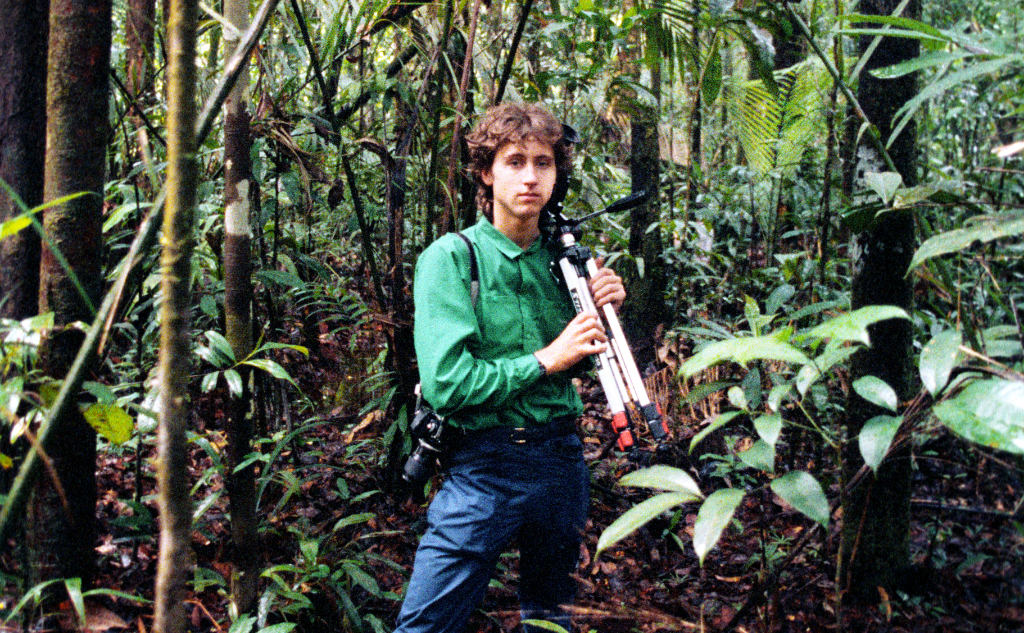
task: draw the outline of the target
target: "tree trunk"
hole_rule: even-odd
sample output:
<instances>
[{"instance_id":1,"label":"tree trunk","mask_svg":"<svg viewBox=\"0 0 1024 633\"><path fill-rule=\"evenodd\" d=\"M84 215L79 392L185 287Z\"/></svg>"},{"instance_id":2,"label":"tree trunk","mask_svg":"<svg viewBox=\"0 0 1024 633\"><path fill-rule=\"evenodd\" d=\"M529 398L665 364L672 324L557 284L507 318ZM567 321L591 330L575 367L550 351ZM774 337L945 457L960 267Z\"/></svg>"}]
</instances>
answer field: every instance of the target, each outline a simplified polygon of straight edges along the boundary
<instances>
[{"instance_id":1,"label":"tree trunk","mask_svg":"<svg viewBox=\"0 0 1024 633\"><path fill-rule=\"evenodd\" d=\"M189 411L187 398L190 368L189 319L193 212L197 179L195 131L195 47L197 12L197 0L171 0L168 22L168 94L167 199L164 215L161 261L161 330L159 359L160 405L158 440L159 455L157 477L159 490L160 546L156 583L154 631L158 633L179 633L185 630L184 601L187 581L192 563L190 553L191 511L189 497L186 430Z\"/></svg>"},{"instance_id":2,"label":"tree trunk","mask_svg":"<svg viewBox=\"0 0 1024 633\"><path fill-rule=\"evenodd\" d=\"M28 207L37 206L42 200L45 145L45 92L48 0L0 0L0 88L0 179L13 189ZM0 317L20 319L35 315L38 311L39 235L33 228L27 228L0 241ZM18 215L23 211L8 195L5 190L0 189L0 223Z\"/></svg>"},{"instance_id":3,"label":"tree trunk","mask_svg":"<svg viewBox=\"0 0 1024 633\"><path fill-rule=\"evenodd\" d=\"M623 271L629 290L622 314L622 323L637 363L641 369L655 361L655 332L658 325L666 322L664 295L667 280L662 254L660 229L648 230L651 224L659 221L659 197L660 161L657 107L637 102L634 106L631 121L630 171L633 192L646 190L649 200L631 211L629 250L632 256L643 263L642 270L637 270L635 275L630 271ZM660 74L656 69L652 74L652 92L657 96L660 92Z\"/></svg>"},{"instance_id":4,"label":"tree trunk","mask_svg":"<svg viewBox=\"0 0 1024 633\"><path fill-rule=\"evenodd\" d=\"M154 0L128 0L125 31L126 57L126 78L125 85L130 96L136 100L144 100L153 88L153 49L156 16Z\"/></svg>"},{"instance_id":5,"label":"tree trunk","mask_svg":"<svg viewBox=\"0 0 1024 633\"><path fill-rule=\"evenodd\" d=\"M844 498L840 581L854 598L878 598L877 587L894 588L909 565L910 484L911 467L908 448L889 456L876 472ZM914 251L914 219L907 210L883 214L875 226L858 237L862 251L852 290L852 309L875 304L895 305L912 311L912 280L904 275ZM877 376L894 388L901 402L912 396L913 380L911 323L896 319L877 324L870 329L871 346L855 355L852 363L853 379L868 375ZM877 126L884 140L891 134L893 114L917 93L916 74L882 81L865 72L860 77L858 99L869 119ZM847 436L843 459L844 483L863 465L856 438L867 419L884 412L854 395L848 405ZM916 131L913 124L906 126L889 151L907 186L916 184ZM918 41L906 38L884 38L865 70L891 65L918 56ZM864 0L858 9L864 14L891 15L899 0ZM920 1L912 1L903 15L919 19ZM862 54L870 38L861 38L860 47ZM875 151L868 146L860 151Z\"/></svg>"},{"instance_id":6,"label":"tree trunk","mask_svg":"<svg viewBox=\"0 0 1024 633\"><path fill-rule=\"evenodd\" d=\"M223 252L225 295L225 334L237 360L247 357L252 348L250 305L252 294L250 252L250 190L253 186L250 155L250 129L247 105L247 73L243 73L225 102L225 232ZM254 465L235 471L251 449L253 431L250 413L249 389L243 395L232 399L227 432L229 446L226 473L232 533L232 569L231 587L232 599L237 613L245 613L252 608L256 593L260 557L257 531ZM248 0L225 0L225 17L242 34L248 27ZM238 35L225 29L225 54L230 57L237 45ZM243 384L248 386L248 372L244 372Z\"/></svg>"},{"instance_id":7,"label":"tree trunk","mask_svg":"<svg viewBox=\"0 0 1024 633\"><path fill-rule=\"evenodd\" d=\"M102 205L108 121L108 81L111 38L111 0L52 0L50 6L48 52L46 145L44 175L44 201L53 201L74 193L86 194L45 210L43 226L50 245L41 252L39 310L54 313L54 329L44 339L39 349L40 367L46 376L59 380L66 375L83 340L83 332L69 325L76 321L91 321L102 290ZM95 477L96 435L76 408L72 408L60 425L65 431L55 438L49 453L58 481L47 475L38 481L29 513L28 533L32 543L34 569L42 577L81 577L87 585L93 573L96 489Z\"/></svg>"}]
</instances>

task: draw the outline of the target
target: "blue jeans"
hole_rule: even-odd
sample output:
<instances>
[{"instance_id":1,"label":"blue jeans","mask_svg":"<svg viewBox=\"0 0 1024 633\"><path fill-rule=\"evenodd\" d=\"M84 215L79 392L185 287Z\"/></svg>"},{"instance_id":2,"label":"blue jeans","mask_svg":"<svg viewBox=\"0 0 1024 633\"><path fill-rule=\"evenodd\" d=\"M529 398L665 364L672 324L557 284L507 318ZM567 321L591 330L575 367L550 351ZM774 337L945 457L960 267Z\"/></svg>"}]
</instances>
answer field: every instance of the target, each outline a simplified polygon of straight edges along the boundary
<instances>
[{"instance_id":1,"label":"blue jeans","mask_svg":"<svg viewBox=\"0 0 1024 633\"><path fill-rule=\"evenodd\" d=\"M520 551L520 604L523 619L545 619L571 631L570 616L559 605L571 604L575 595L575 583L571 576L576 567L589 501L589 473L583 460L581 442L574 434L521 445L503 441L483 441L455 451L448 463L448 475L428 509L428 528L420 542L395 633L462 633L473 610L481 602L501 551L515 539ZM541 631L536 627L528 627L526 631Z\"/></svg>"}]
</instances>

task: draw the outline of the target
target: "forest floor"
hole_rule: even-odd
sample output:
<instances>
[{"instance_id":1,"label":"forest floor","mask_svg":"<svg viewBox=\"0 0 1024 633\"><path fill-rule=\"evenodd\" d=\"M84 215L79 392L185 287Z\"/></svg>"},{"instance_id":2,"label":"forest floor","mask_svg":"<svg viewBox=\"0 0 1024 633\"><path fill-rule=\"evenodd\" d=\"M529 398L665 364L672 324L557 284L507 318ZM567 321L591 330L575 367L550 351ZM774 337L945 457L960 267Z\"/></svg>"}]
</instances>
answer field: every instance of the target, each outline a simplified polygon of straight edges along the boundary
<instances>
[{"instance_id":1,"label":"forest floor","mask_svg":"<svg viewBox=\"0 0 1024 633\"><path fill-rule=\"evenodd\" d=\"M617 479L637 466L624 456L602 450L610 440L597 386L584 384L587 409L580 428L592 474L592 503L578 570L577 626L584 632L755 631L941 632L1024 631L1024 521L1012 517L1023 493L1020 462L967 446L939 429L915 443L910 549L914 565L901 589L864 605L838 601L835 579L840 519L835 514L826 531L771 495L756 476L737 468L724 476L697 476L704 494L729 484L750 490L719 544L700 567L691 542L697 504L686 505L673 519L658 519L594 560L599 533L647 494L616 486ZM425 520L426 505L403 492L388 492L384 474L386 421L374 413L360 417L335 406L328 397L321 410L303 417L320 421L300 427L289 438L283 431L262 449L277 460L261 496L261 611L266 623L297 622L296 632L355 631L358 618L367 630L391 630ZM152 599L157 559L153 455L115 449L101 452L97 587ZM198 479L193 493L198 516L193 534L196 568L186 603L190 630L235 633L251 630L230 624L226 597L230 566L230 533L218 467L223 403L215 396L201 399L198 420L209 442L193 441L192 468ZM516 555L512 550L502 558L482 606L472 617L470 632L514 631L519 620L516 592ZM325 336L314 359L286 361L306 393L331 393L346 380L346 344ZM89 631L150 631L153 606L107 594L89 600ZM820 444L798 436L781 440L779 473L795 467L810 470L824 482L838 478ZM657 459L677 465L699 423L680 411L672 424L677 446ZM27 630L51 630L70 618L37 619ZM5 567L17 569L17 558L7 551L0 556Z\"/></svg>"}]
</instances>

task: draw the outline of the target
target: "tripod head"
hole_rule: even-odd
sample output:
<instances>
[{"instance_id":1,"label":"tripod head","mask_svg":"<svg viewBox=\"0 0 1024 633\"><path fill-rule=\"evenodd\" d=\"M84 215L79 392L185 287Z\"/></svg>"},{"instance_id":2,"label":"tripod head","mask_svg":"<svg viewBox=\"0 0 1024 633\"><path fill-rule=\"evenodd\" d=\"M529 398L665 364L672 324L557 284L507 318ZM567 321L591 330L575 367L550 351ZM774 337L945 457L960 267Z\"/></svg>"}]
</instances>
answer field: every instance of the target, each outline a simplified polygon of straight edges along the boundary
<instances>
[{"instance_id":1,"label":"tripod head","mask_svg":"<svg viewBox=\"0 0 1024 633\"><path fill-rule=\"evenodd\" d=\"M569 218L561 212L561 203L554 207L550 205L544 209L539 221L540 230L546 241L556 240L562 235L570 233L578 240L581 234L580 227L587 220L606 213L615 213L634 208L645 202L648 196L646 190L640 190L618 200L601 210L584 216L580 218Z\"/></svg>"}]
</instances>

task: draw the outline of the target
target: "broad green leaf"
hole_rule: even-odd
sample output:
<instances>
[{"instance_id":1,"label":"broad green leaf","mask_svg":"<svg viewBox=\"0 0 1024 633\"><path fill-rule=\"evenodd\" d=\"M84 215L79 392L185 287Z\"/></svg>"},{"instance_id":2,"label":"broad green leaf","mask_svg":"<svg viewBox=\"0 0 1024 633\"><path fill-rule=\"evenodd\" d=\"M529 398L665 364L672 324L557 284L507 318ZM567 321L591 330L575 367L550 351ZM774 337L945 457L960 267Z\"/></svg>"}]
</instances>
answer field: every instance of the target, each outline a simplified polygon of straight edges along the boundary
<instances>
[{"instance_id":1,"label":"broad green leaf","mask_svg":"<svg viewBox=\"0 0 1024 633\"><path fill-rule=\"evenodd\" d=\"M920 357L920 374L923 385L934 397L947 383L952 371L961 355L959 348L962 342L962 338L959 330L951 329L936 334L923 348Z\"/></svg>"},{"instance_id":2,"label":"broad green leaf","mask_svg":"<svg viewBox=\"0 0 1024 633\"><path fill-rule=\"evenodd\" d=\"M837 364L844 362L858 350L857 346L845 345L844 341L833 340L829 342L824 352L814 359L812 363L801 368L797 375L795 383L798 392L801 396L805 395L808 389L827 372Z\"/></svg>"},{"instance_id":3,"label":"broad green leaf","mask_svg":"<svg viewBox=\"0 0 1024 633\"><path fill-rule=\"evenodd\" d=\"M875 405L893 412L897 411L898 403L898 397L894 389L884 381L874 376L864 376L853 382L852 387L856 393L869 402Z\"/></svg>"},{"instance_id":4,"label":"broad green leaf","mask_svg":"<svg viewBox=\"0 0 1024 633\"><path fill-rule=\"evenodd\" d=\"M965 250L977 243L986 243L997 239L1015 237L1024 233L1024 213L1016 212L996 215L978 216L972 219L969 226L939 234L928 239L917 249L909 266L908 271L913 269L928 259Z\"/></svg>"},{"instance_id":5,"label":"broad green leaf","mask_svg":"<svg viewBox=\"0 0 1024 633\"><path fill-rule=\"evenodd\" d=\"M733 386L728 389L727 394L728 401L735 407L741 409L747 409L748 402L744 390L739 386Z\"/></svg>"},{"instance_id":6,"label":"broad green leaf","mask_svg":"<svg viewBox=\"0 0 1024 633\"><path fill-rule=\"evenodd\" d=\"M630 509L617 519L603 531L599 539L595 557L638 529L651 520L662 513L681 504L699 500L699 497L689 493L676 493L662 493L644 501Z\"/></svg>"},{"instance_id":7,"label":"broad green leaf","mask_svg":"<svg viewBox=\"0 0 1024 633\"><path fill-rule=\"evenodd\" d=\"M719 49L719 40L716 39L714 45L709 52L704 66L703 75L702 94L704 99L704 103L709 106L715 102L721 89L722 83L722 61Z\"/></svg>"},{"instance_id":8,"label":"broad green leaf","mask_svg":"<svg viewBox=\"0 0 1024 633\"><path fill-rule=\"evenodd\" d=\"M994 358L1010 358L1021 354L1023 350L1016 326L1008 325L990 327L982 331L982 351L987 355Z\"/></svg>"},{"instance_id":9,"label":"broad green leaf","mask_svg":"<svg viewBox=\"0 0 1024 633\"><path fill-rule=\"evenodd\" d=\"M970 384L954 397L936 405L933 410L937 418L952 431L973 442L986 446L1019 454L1024 454L1024 382L997 378L977 381Z\"/></svg>"},{"instance_id":10,"label":"broad green leaf","mask_svg":"<svg viewBox=\"0 0 1024 633\"><path fill-rule=\"evenodd\" d=\"M707 554L717 543L723 530L728 524L744 496L744 491L737 489L727 488L716 491L709 496L700 507L694 527L693 545L701 566Z\"/></svg>"},{"instance_id":11,"label":"broad green leaf","mask_svg":"<svg viewBox=\"0 0 1024 633\"><path fill-rule=\"evenodd\" d=\"M690 443L689 452L693 451L694 447L708 435L726 424L734 418L742 413L742 411L730 411L732 412L721 413L714 418L709 425L693 436Z\"/></svg>"},{"instance_id":12,"label":"broad green leaf","mask_svg":"<svg viewBox=\"0 0 1024 633\"><path fill-rule=\"evenodd\" d=\"M858 437L858 442L862 457L867 465L876 471L884 458L902 422L902 418L896 416L880 415L866 421Z\"/></svg>"},{"instance_id":13,"label":"broad green leaf","mask_svg":"<svg viewBox=\"0 0 1024 633\"><path fill-rule=\"evenodd\" d=\"M772 481L770 485L773 492L798 511L824 526L827 526L829 519L829 505L821 486L813 476L803 471L792 471Z\"/></svg>"},{"instance_id":14,"label":"broad green leaf","mask_svg":"<svg viewBox=\"0 0 1024 633\"><path fill-rule=\"evenodd\" d=\"M278 623L259 629L258 633L289 633L297 627L297 623L289 622L281 622L283 623Z\"/></svg>"},{"instance_id":15,"label":"broad green leaf","mask_svg":"<svg viewBox=\"0 0 1024 633\"><path fill-rule=\"evenodd\" d=\"M910 319L909 315L901 308L895 306L879 305L877 306L866 306L852 312L838 316L815 327L800 336L812 338L845 341L855 341L870 346L870 341L867 329L872 324L889 319L895 318Z\"/></svg>"},{"instance_id":16,"label":"broad green leaf","mask_svg":"<svg viewBox=\"0 0 1024 633\"><path fill-rule=\"evenodd\" d=\"M215 387L220 374L219 370L218 372L211 372L204 375L201 384L201 392L206 393L212 391Z\"/></svg>"},{"instance_id":17,"label":"broad green leaf","mask_svg":"<svg viewBox=\"0 0 1024 633\"><path fill-rule=\"evenodd\" d=\"M775 450L773 445L763 440L757 440L747 449L736 454L744 463L753 468L771 473L774 472Z\"/></svg>"},{"instance_id":18,"label":"broad green leaf","mask_svg":"<svg viewBox=\"0 0 1024 633\"><path fill-rule=\"evenodd\" d=\"M753 337L736 338L710 343L683 364L680 370L683 376L688 378L705 369L721 362L730 361L743 365L754 360L774 360L797 364L804 364L810 361L806 355L794 346L779 337L789 337L788 329L770 335Z\"/></svg>"},{"instance_id":19,"label":"broad green leaf","mask_svg":"<svg viewBox=\"0 0 1024 633\"><path fill-rule=\"evenodd\" d=\"M767 404L770 410L776 412L781 408L782 401L790 394L793 388L792 384L786 383L773 386L770 392L767 400Z\"/></svg>"},{"instance_id":20,"label":"broad green leaf","mask_svg":"<svg viewBox=\"0 0 1024 633\"><path fill-rule=\"evenodd\" d=\"M372 512L365 512L346 516L342 518L336 523L332 529L335 532L346 527L357 524L366 522L375 517L377 515Z\"/></svg>"},{"instance_id":21,"label":"broad green leaf","mask_svg":"<svg viewBox=\"0 0 1024 633\"><path fill-rule=\"evenodd\" d=\"M298 388L298 386L284 368L276 362L268 359L253 359L242 362L242 364L248 365L259 369L268 373L276 379L285 380Z\"/></svg>"},{"instance_id":22,"label":"broad green leaf","mask_svg":"<svg viewBox=\"0 0 1024 633\"><path fill-rule=\"evenodd\" d=\"M903 183L902 176L896 172L869 172L864 174L864 180L865 184L880 197L885 205L888 206L895 196L896 192Z\"/></svg>"},{"instance_id":23,"label":"broad green leaf","mask_svg":"<svg viewBox=\"0 0 1024 633\"><path fill-rule=\"evenodd\" d=\"M225 337L218 332L210 330L204 333L208 340L211 348L217 353L222 355L230 361L228 364L234 364L236 360L234 353L229 343Z\"/></svg>"},{"instance_id":24,"label":"broad green leaf","mask_svg":"<svg viewBox=\"0 0 1024 633\"><path fill-rule=\"evenodd\" d=\"M783 419L779 414L775 413L760 415L753 422L755 428L760 438L770 445L774 447L781 433L783 425Z\"/></svg>"},{"instance_id":25,"label":"broad green leaf","mask_svg":"<svg viewBox=\"0 0 1024 633\"><path fill-rule=\"evenodd\" d=\"M82 629L86 628L87 624L85 604L82 592L82 583L81 578L75 577L65 579L64 582L66 590L75 612L78 618L79 626Z\"/></svg>"},{"instance_id":26,"label":"broad green leaf","mask_svg":"<svg viewBox=\"0 0 1024 633\"><path fill-rule=\"evenodd\" d=\"M765 312L770 315L775 314L783 304L784 304L795 295L796 289L791 284L783 284L774 289L765 302ZM803 257L802 253L799 257Z\"/></svg>"},{"instance_id":27,"label":"broad green leaf","mask_svg":"<svg viewBox=\"0 0 1024 633\"><path fill-rule=\"evenodd\" d=\"M665 465L657 465L635 471L626 475L619 480L619 484L624 486L639 487L673 492L686 493L699 497L703 496L697 484L691 476L681 469Z\"/></svg>"},{"instance_id":28,"label":"broad green leaf","mask_svg":"<svg viewBox=\"0 0 1024 633\"><path fill-rule=\"evenodd\" d=\"M352 563L344 563L343 566L347 574L355 583L364 588L367 592L376 597L381 597L382 593L377 582L373 577L360 567Z\"/></svg>"},{"instance_id":29,"label":"broad green leaf","mask_svg":"<svg viewBox=\"0 0 1024 633\"><path fill-rule=\"evenodd\" d=\"M130 439L134 430L134 423L132 417L123 409L115 404L105 404L95 403L86 407L82 412L87 422L101 435L109 441L115 444L122 444Z\"/></svg>"},{"instance_id":30,"label":"broad green leaf","mask_svg":"<svg viewBox=\"0 0 1024 633\"><path fill-rule=\"evenodd\" d=\"M255 616L247 615L243 615L237 618L232 624L228 632L229 633L250 633L253 629L257 622L257 618Z\"/></svg>"},{"instance_id":31,"label":"broad green leaf","mask_svg":"<svg viewBox=\"0 0 1024 633\"><path fill-rule=\"evenodd\" d=\"M700 401L712 394L732 385L732 381L717 381L715 382L698 384L692 388L688 394L683 399L682 404L692 404Z\"/></svg>"},{"instance_id":32,"label":"broad green leaf","mask_svg":"<svg viewBox=\"0 0 1024 633\"><path fill-rule=\"evenodd\" d=\"M243 380L237 370L233 369L226 369L223 373L226 382L232 397L241 397L243 393Z\"/></svg>"}]
</instances>

